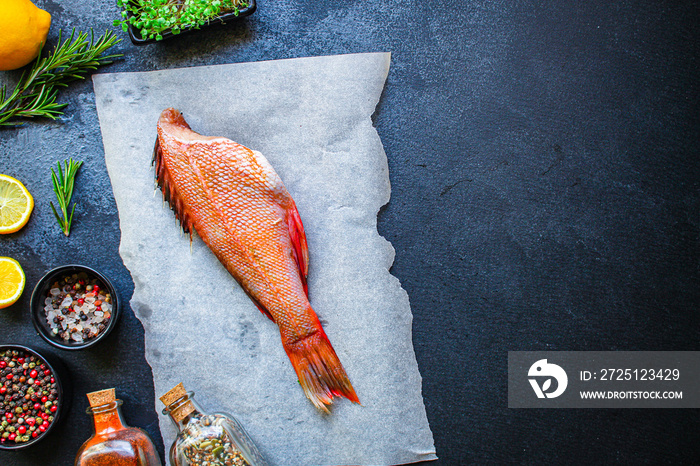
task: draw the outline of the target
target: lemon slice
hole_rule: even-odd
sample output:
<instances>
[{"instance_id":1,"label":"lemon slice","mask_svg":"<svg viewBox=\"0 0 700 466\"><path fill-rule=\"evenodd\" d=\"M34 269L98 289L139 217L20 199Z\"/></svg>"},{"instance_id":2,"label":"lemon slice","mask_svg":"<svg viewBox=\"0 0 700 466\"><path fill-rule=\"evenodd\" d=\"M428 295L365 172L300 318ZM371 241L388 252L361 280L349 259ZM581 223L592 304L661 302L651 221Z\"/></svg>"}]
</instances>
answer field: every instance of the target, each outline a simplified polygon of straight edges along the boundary
<instances>
[{"instance_id":1,"label":"lemon slice","mask_svg":"<svg viewBox=\"0 0 700 466\"><path fill-rule=\"evenodd\" d=\"M26 278L21 266L16 260L8 257L0 257L0 309L8 307L17 301L24 290Z\"/></svg>"},{"instance_id":2,"label":"lemon slice","mask_svg":"<svg viewBox=\"0 0 700 466\"><path fill-rule=\"evenodd\" d=\"M0 174L0 234L14 233L23 227L27 222L33 209L34 203L32 196L21 182L9 176Z\"/></svg>"}]
</instances>

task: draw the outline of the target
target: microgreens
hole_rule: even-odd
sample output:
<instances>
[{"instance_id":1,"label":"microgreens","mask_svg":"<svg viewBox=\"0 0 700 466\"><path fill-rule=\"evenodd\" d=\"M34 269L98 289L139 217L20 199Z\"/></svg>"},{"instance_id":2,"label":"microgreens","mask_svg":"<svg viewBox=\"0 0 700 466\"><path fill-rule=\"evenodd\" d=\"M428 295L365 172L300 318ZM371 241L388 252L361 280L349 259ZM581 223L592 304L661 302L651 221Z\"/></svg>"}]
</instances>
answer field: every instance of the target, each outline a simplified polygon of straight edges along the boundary
<instances>
[{"instance_id":1,"label":"microgreens","mask_svg":"<svg viewBox=\"0 0 700 466\"><path fill-rule=\"evenodd\" d=\"M121 13L122 19L113 21L115 26L120 25L126 33L129 24L140 33L142 39L149 39L162 40L162 33L169 31L173 34L178 34L188 28L198 29L217 17L226 13L233 13L237 16L241 8L248 7L248 0L117 0L117 5L123 9Z\"/></svg>"}]
</instances>

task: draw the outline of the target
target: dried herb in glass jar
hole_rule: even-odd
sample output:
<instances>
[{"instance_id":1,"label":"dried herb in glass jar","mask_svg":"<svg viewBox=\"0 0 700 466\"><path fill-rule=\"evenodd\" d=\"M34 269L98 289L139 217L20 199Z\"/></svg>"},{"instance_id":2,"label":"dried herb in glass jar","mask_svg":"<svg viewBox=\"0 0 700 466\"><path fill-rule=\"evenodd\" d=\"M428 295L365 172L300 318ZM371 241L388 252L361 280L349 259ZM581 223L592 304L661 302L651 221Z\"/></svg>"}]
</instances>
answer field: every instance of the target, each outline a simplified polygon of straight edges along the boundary
<instances>
[{"instance_id":1,"label":"dried herb in glass jar","mask_svg":"<svg viewBox=\"0 0 700 466\"><path fill-rule=\"evenodd\" d=\"M177 427L179 432L170 450L170 461L173 466L201 465L206 464L212 466L266 466L267 464L244 429L236 419L230 415L223 413L208 414L202 411L198 404L193 400L194 392L186 392L182 384L178 385L160 398L166 407L162 413L168 414Z\"/></svg>"}]
</instances>

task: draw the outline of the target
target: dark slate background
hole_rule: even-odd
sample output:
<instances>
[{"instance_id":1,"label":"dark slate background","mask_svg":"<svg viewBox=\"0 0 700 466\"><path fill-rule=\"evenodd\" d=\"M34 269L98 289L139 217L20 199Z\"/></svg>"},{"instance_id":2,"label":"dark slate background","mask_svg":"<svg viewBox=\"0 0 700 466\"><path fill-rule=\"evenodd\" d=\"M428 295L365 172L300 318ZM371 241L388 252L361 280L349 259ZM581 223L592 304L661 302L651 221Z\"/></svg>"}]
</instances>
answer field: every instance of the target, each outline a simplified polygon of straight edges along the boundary
<instances>
[{"instance_id":1,"label":"dark slate background","mask_svg":"<svg viewBox=\"0 0 700 466\"><path fill-rule=\"evenodd\" d=\"M507 408L507 350L700 350L700 201L699 8L696 2L658 1L381 1L371 2L322 0L315 2L260 0L256 14L236 23L138 49L124 35L116 50L126 56L100 72L132 71L358 52L392 51L392 68L374 119L388 157L393 192L391 201L379 214L379 230L397 249L393 271L409 294L414 315L413 336L427 412L441 464L488 463L693 463L700 455L698 410L515 410ZM29 223L21 232L0 238L0 253L20 260L27 274L27 289L18 303L0 313L0 343L20 343L48 350L33 330L27 310L31 288L47 269L73 261L95 267L112 278L127 303L134 286L118 255L118 217L105 166L92 86L88 79L61 93L61 100L69 103L65 117L55 122L38 120L18 129L0 129L0 172L22 179L38 203ZM164 453L156 419L151 372L143 357L143 330L127 304L116 331L100 346L77 353L56 350L67 364L76 385L72 411L59 431L28 452L0 452L0 465L72 464L77 448L92 432L84 392L116 386L129 424L146 428ZM55 45L59 28L104 31L119 14L113 2L36 0L54 16L49 42ZM70 156L84 161L75 194L78 203L71 238L63 237L51 216L49 167ZM12 80L18 73L1 73L0 79ZM236 85L219 92L236 92Z\"/></svg>"}]
</instances>

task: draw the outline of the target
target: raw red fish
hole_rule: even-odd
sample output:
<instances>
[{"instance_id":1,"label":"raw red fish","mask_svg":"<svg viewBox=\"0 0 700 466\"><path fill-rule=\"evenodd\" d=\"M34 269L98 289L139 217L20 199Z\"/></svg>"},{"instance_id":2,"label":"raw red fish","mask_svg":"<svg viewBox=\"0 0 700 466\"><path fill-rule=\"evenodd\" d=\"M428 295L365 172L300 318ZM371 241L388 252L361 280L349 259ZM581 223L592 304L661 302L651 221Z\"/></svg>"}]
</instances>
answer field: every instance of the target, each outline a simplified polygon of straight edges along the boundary
<instances>
[{"instance_id":1,"label":"raw red fish","mask_svg":"<svg viewBox=\"0 0 700 466\"><path fill-rule=\"evenodd\" d=\"M317 408L327 412L334 396L341 396L359 404L358 398L308 299L307 293L308 253L305 232L294 201L277 174L262 154L223 137L207 137L192 131L179 111L170 108L163 111L158 122L154 158L157 180L165 198L173 209L185 232L196 231L202 239L265 315L278 325L283 345L306 395Z\"/></svg>"}]
</instances>

